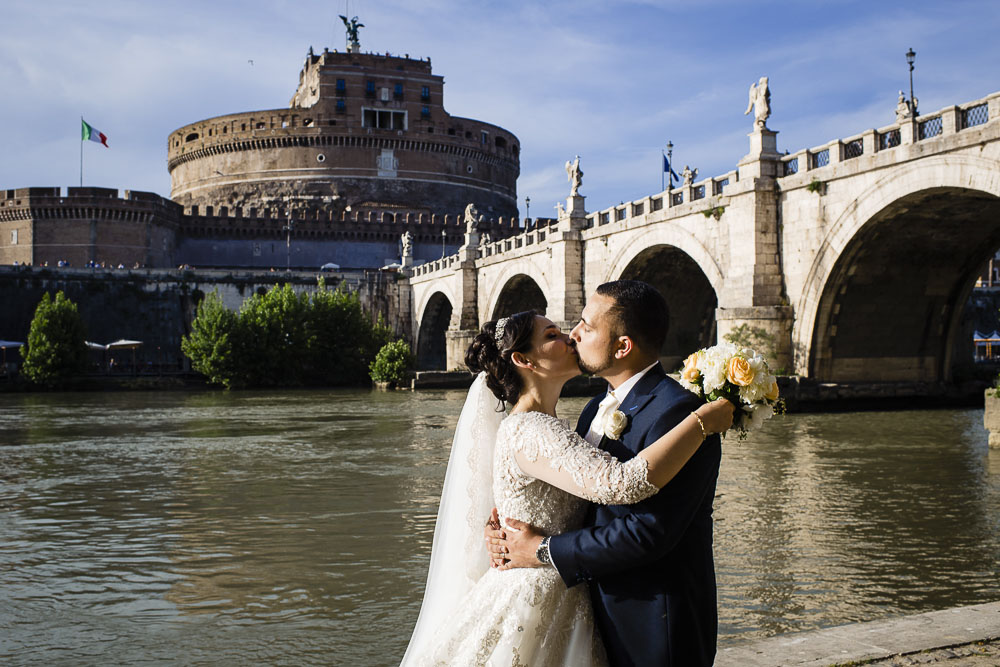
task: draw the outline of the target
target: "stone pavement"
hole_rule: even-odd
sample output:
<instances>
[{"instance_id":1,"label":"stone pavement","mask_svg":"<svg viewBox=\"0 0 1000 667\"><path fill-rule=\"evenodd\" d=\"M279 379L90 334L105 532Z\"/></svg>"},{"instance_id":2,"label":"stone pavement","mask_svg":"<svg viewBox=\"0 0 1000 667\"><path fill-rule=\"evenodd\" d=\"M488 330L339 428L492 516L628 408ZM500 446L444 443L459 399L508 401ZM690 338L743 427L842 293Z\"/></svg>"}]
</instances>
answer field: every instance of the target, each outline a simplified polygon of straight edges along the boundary
<instances>
[{"instance_id":1,"label":"stone pavement","mask_svg":"<svg viewBox=\"0 0 1000 667\"><path fill-rule=\"evenodd\" d=\"M796 666L827 667L857 665L881 665L887 667L932 664L945 664L951 667L1000 667L1000 601L903 617L843 626L808 632L773 637L743 645L721 649L717 655L716 667L791 667Z\"/></svg>"}]
</instances>

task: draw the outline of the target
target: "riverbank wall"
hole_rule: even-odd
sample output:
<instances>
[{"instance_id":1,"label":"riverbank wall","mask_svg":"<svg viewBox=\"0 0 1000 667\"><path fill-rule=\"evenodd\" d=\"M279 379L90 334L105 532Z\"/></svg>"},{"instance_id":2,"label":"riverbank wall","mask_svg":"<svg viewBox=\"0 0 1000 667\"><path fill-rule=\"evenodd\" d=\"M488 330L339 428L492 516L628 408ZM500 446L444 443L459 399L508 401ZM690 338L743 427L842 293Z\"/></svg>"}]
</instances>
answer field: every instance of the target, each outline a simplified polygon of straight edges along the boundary
<instances>
[{"instance_id":1,"label":"riverbank wall","mask_svg":"<svg viewBox=\"0 0 1000 667\"><path fill-rule=\"evenodd\" d=\"M846 625L807 632L782 635L718 650L714 667L790 667L794 666L843 667L850 665L904 665L945 663L953 667L982 667L1000 664L1000 601L876 621Z\"/></svg>"},{"instance_id":2,"label":"riverbank wall","mask_svg":"<svg viewBox=\"0 0 1000 667\"><path fill-rule=\"evenodd\" d=\"M142 346L134 351L116 353L117 371L128 373L190 371L189 363L180 350L181 337L188 334L198 304L205 295L215 290L229 309L238 310L246 298L281 284L289 284L298 292L314 292L321 277L329 288L341 288L357 294L366 313L373 317L381 315L399 337L412 341L410 326L410 291L394 272L366 271L336 273L171 269L58 268L19 266L0 268L0 340L26 341L34 311L45 292L63 291L77 306L85 324L88 340L103 344L122 339L142 341Z\"/></svg>"}]
</instances>

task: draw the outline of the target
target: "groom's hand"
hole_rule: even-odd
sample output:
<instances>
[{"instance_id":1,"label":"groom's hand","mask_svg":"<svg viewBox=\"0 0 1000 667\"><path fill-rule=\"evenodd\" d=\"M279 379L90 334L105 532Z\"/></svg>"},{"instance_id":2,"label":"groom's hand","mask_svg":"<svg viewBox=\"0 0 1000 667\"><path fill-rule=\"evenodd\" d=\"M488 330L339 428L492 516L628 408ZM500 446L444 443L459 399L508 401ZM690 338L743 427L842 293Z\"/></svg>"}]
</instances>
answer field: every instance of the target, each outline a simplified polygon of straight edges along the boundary
<instances>
[{"instance_id":1,"label":"groom's hand","mask_svg":"<svg viewBox=\"0 0 1000 667\"><path fill-rule=\"evenodd\" d=\"M503 555L506 559L505 563L499 566L502 570L531 567L540 567L544 565L537 559L535 555L544 535L537 531L533 526L518 520L508 518L505 523L510 530L505 531L506 537L499 540Z\"/></svg>"}]
</instances>

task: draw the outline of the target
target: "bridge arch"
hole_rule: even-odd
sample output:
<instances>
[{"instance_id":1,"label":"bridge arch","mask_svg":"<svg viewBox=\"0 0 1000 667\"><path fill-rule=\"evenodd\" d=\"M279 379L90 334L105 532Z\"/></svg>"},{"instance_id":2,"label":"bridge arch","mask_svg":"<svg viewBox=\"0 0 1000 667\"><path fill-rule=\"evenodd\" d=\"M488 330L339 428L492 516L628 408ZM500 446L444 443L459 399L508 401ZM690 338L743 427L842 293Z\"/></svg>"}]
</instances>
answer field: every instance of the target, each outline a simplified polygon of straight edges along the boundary
<instances>
[{"instance_id":1,"label":"bridge arch","mask_svg":"<svg viewBox=\"0 0 1000 667\"><path fill-rule=\"evenodd\" d=\"M793 342L797 372L828 381L950 381L955 360L967 353L971 361L971 329L965 337L961 315L979 269L1000 244L1000 166L997 161L974 156L952 155L921 159L896 168L871 185L833 222L817 251L797 303Z\"/></svg>"},{"instance_id":2,"label":"bridge arch","mask_svg":"<svg viewBox=\"0 0 1000 667\"><path fill-rule=\"evenodd\" d=\"M718 265L704 247L694 237L679 229L667 229L638 236L617 254L602 282L619 279L642 280L656 286L667 302L669 321L667 338L660 352L662 363L669 370L679 367L684 357L698 349L715 343L717 330L715 314L718 303L718 294L723 278Z\"/></svg>"},{"instance_id":3,"label":"bridge arch","mask_svg":"<svg viewBox=\"0 0 1000 667\"><path fill-rule=\"evenodd\" d=\"M480 273L480 290L485 278L490 285L486 292L486 299L479 311L481 323L515 312L531 309L535 309L544 315L548 307L550 287L545 277L544 271L530 263L516 261L502 267L501 271L494 276Z\"/></svg>"},{"instance_id":4,"label":"bridge arch","mask_svg":"<svg viewBox=\"0 0 1000 667\"><path fill-rule=\"evenodd\" d=\"M416 340L416 358L417 368L424 370L446 370L447 360L447 348L446 333L449 327L454 311L453 301L441 289L429 293L422 307L420 314Z\"/></svg>"},{"instance_id":5,"label":"bridge arch","mask_svg":"<svg viewBox=\"0 0 1000 667\"><path fill-rule=\"evenodd\" d=\"M488 315L489 320L513 313L528 310L534 310L544 315L547 309L548 303L544 293L536 281L531 277L521 272L507 279L500 290Z\"/></svg>"}]
</instances>

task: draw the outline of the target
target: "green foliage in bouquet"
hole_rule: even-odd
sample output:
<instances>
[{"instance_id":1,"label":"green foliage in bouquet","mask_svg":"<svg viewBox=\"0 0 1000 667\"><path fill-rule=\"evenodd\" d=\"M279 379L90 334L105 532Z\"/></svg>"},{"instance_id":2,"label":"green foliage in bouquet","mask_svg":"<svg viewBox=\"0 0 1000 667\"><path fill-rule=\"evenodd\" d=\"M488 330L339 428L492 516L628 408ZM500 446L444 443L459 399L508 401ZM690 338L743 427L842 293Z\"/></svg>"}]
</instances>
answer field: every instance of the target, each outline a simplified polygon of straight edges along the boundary
<instances>
[{"instance_id":1,"label":"green foliage in bouquet","mask_svg":"<svg viewBox=\"0 0 1000 667\"><path fill-rule=\"evenodd\" d=\"M369 367L371 379L376 382L385 382L399 384L404 380L409 370L413 368L415 361L414 356L408 344L400 339L385 344L379 351Z\"/></svg>"},{"instance_id":2,"label":"green foliage in bouquet","mask_svg":"<svg viewBox=\"0 0 1000 667\"><path fill-rule=\"evenodd\" d=\"M246 300L238 313L227 310L216 293L208 295L199 306L190 335L182 338L182 351L191 359L193 368L207 377L210 382L231 389L259 387L320 386L360 384L367 380L369 364L382 346L393 338L391 330L380 317L374 324L363 310L357 295L337 290L328 290L321 278L316 292L297 294L290 285L275 286L263 294L256 294Z\"/></svg>"},{"instance_id":3,"label":"green foliage in bouquet","mask_svg":"<svg viewBox=\"0 0 1000 667\"><path fill-rule=\"evenodd\" d=\"M87 348L85 342L85 328L75 303L68 299L62 291L57 291L54 301L48 293L44 294L37 307L29 329L27 345L20 350L24 361L22 372L33 383L51 388L62 386L69 380L85 373L87 361Z\"/></svg>"}]
</instances>

